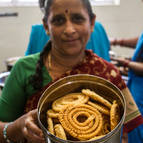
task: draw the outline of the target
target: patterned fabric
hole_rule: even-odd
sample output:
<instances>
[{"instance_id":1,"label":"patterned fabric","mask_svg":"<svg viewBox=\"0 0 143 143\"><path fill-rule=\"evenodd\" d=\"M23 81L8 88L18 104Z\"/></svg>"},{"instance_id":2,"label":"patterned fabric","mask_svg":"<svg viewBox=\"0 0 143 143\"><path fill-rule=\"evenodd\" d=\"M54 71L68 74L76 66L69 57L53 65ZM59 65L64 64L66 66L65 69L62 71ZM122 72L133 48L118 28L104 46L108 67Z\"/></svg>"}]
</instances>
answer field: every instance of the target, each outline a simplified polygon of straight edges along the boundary
<instances>
[{"instance_id":1,"label":"patterned fabric","mask_svg":"<svg viewBox=\"0 0 143 143\"><path fill-rule=\"evenodd\" d=\"M37 106L38 101L40 97L46 88L53 83L59 79L65 77L69 75L82 74L89 74L99 76L110 81L114 84L120 89L122 90L122 89L126 88L126 86L124 82L121 78L121 76L118 70L111 64L107 62L101 58L100 58L89 50L87 51L86 52L86 57L83 62L76 66L70 71L69 71L64 74L59 78L50 83L39 92L30 97L27 102L25 112L27 112L31 110L36 108Z\"/></svg>"},{"instance_id":2,"label":"patterned fabric","mask_svg":"<svg viewBox=\"0 0 143 143\"><path fill-rule=\"evenodd\" d=\"M25 108L25 112L27 112L33 109L37 108L37 105L40 98L42 94L49 85L50 85L59 79L70 75L81 74L86 74L95 75L103 78L110 81L111 82L115 85L122 91L124 96L126 100L126 114L124 131L128 132L132 130L138 126L143 123L143 119L130 92L127 87L125 83L122 79L119 71L114 65L106 61L99 57L91 51L90 50L86 50L85 53L86 55L84 60L79 64L74 67L73 68L71 71L68 71L60 77L53 81L49 83L48 84L47 86L43 87L43 89L39 92L31 96L27 101ZM46 45L50 52L51 46L51 42L49 41ZM129 126L132 124L134 126Z\"/></svg>"}]
</instances>

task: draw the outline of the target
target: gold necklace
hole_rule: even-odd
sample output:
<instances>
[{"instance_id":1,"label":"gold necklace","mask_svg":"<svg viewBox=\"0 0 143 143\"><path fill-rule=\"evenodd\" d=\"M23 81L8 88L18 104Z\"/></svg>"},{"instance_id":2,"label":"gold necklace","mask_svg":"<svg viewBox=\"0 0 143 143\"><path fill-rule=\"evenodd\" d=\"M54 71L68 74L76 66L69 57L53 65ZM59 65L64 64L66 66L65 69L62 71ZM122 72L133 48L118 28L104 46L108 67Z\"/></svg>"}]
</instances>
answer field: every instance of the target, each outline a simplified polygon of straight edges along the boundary
<instances>
[{"instance_id":1,"label":"gold necklace","mask_svg":"<svg viewBox=\"0 0 143 143\"><path fill-rule=\"evenodd\" d=\"M49 51L48 58L48 66L49 70L50 70L52 66L51 59L51 55Z\"/></svg>"},{"instance_id":2,"label":"gold necklace","mask_svg":"<svg viewBox=\"0 0 143 143\"><path fill-rule=\"evenodd\" d=\"M51 56L51 52L49 52L48 57L48 69L51 70L52 68ZM80 61L80 63L82 63L84 59L83 57Z\"/></svg>"}]
</instances>

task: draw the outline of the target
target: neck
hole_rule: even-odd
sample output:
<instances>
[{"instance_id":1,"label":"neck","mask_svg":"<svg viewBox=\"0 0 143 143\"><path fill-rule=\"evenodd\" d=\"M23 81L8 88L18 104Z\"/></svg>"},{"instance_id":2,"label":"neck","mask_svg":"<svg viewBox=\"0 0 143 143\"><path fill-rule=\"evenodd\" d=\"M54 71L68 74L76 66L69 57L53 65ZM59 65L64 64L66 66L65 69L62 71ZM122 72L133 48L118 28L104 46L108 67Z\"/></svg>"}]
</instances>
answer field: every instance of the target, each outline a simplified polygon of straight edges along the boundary
<instances>
[{"instance_id":1,"label":"neck","mask_svg":"<svg viewBox=\"0 0 143 143\"><path fill-rule=\"evenodd\" d=\"M63 72L63 73L69 70L70 70L75 66L81 62L82 62L85 56L85 52L84 51L77 55L72 56L60 55L60 54L55 52L51 50L48 56L48 67L50 71L56 71Z\"/></svg>"}]
</instances>

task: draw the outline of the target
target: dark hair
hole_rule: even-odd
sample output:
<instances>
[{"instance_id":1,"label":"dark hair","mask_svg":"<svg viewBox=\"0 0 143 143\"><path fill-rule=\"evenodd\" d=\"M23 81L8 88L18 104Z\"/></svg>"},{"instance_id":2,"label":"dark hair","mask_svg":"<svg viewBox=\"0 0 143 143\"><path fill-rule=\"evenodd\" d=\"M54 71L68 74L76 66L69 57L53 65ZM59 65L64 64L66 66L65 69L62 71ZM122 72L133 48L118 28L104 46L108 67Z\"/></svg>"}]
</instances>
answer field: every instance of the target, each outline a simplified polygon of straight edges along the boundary
<instances>
[{"instance_id":1,"label":"dark hair","mask_svg":"<svg viewBox=\"0 0 143 143\"><path fill-rule=\"evenodd\" d=\"M39 0L39 6L40 8L44 8L45 0Z\"/></svg>"},{"instance_id":2,"label":"dark hair","mask_svg":"<svg viewBox=\"0 0 143 143\"><path fill-rule=\"evenodd\" d=\"M38 3L39 1L39 6L41 11L42 11L43 14L45 14L44 3L45 5L45 0L39 0Z\"/></svg>"},{"instance_id":3,"label":"dark hair","mask_svg":"<svg viewBox=\"0 0 143 143\"><path fill-rule=\"evenodd\" d=\"M37 90L42 88L43 86L43 79L42 68L44 64L44 59L46 55L47 55L49 50L48 45L50 43L47 43L47 44L44 48L42 52L40 54L40 58L37 63L36 67L36 71L34 75L31 76L30 80L30 84L32 84L33 88ZM50 8L53 2L53 0L39 0L39 4L40 8L43 8L44 6L44 17L43 19L46 23L50 12ZM90 23L91 21L95 16L92 10L89 0L81 0L83 4L83 5L87 10L88 14L90 18Z\"/></svg>"},{"instance_id":4,"label":"dark hair","mask_svg":"<svg viewBox=\"0 0 143 143\"><path fill-rule=\"evenodd\" d=\"M42 69L44 65L44 60L46 56L47 56L51 46L50 44L52 43L48 42L45 46L40 54L40 58L39 59L37 62L35 74L34 74L30 77L29 82L33 87L35 90L41 89L43 86L43 76ZM49 49L48 47L49 45Z\"/></svg>"},{"instance_id":5,"label":"dark hair","mask_svg":"<svg viewBox=\"0 0 143 143\"><path fill-rule=\"evenodd\" d=\"M91 4L90 4L89 0L81 0L83 5L87 10L88 14L90 18L90 22L95 16L95 15L92 10ZM50 11L50 8L52 4L53 0L45 0L44 5L45 12L44 17L44 19L42 20L47 21Z\"/></svg>"}]
</instances>

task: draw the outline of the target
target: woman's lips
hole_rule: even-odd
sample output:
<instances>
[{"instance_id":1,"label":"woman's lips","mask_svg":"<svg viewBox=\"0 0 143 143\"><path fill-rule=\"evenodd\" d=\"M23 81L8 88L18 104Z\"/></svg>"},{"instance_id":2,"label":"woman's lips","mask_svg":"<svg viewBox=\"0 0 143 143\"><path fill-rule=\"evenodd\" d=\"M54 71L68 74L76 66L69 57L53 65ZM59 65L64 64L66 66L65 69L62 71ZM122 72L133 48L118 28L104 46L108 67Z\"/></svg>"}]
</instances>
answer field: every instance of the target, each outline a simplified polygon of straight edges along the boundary
<instances>
[{"instance_id":1,"label":"woman's lips","mask_svg":"<svg viewBox=\"0 0 143 143\"><path fill-rule=\"evenodd\" d=\"M63 40L66 42L70 42L78 40L76 39L71 39L67 40Z\"/></svg>"},{"instance_id":2,"label":"woman's lips","mask_svg":"<svg viewBox=\"0 0 143 143\"><path fill-rule=\"evenodd\" d=\"M80 40L78 39L70 39L68 40L64 40L65 43L71 44L75 44Z\"/></svg>"}]
</instances>

